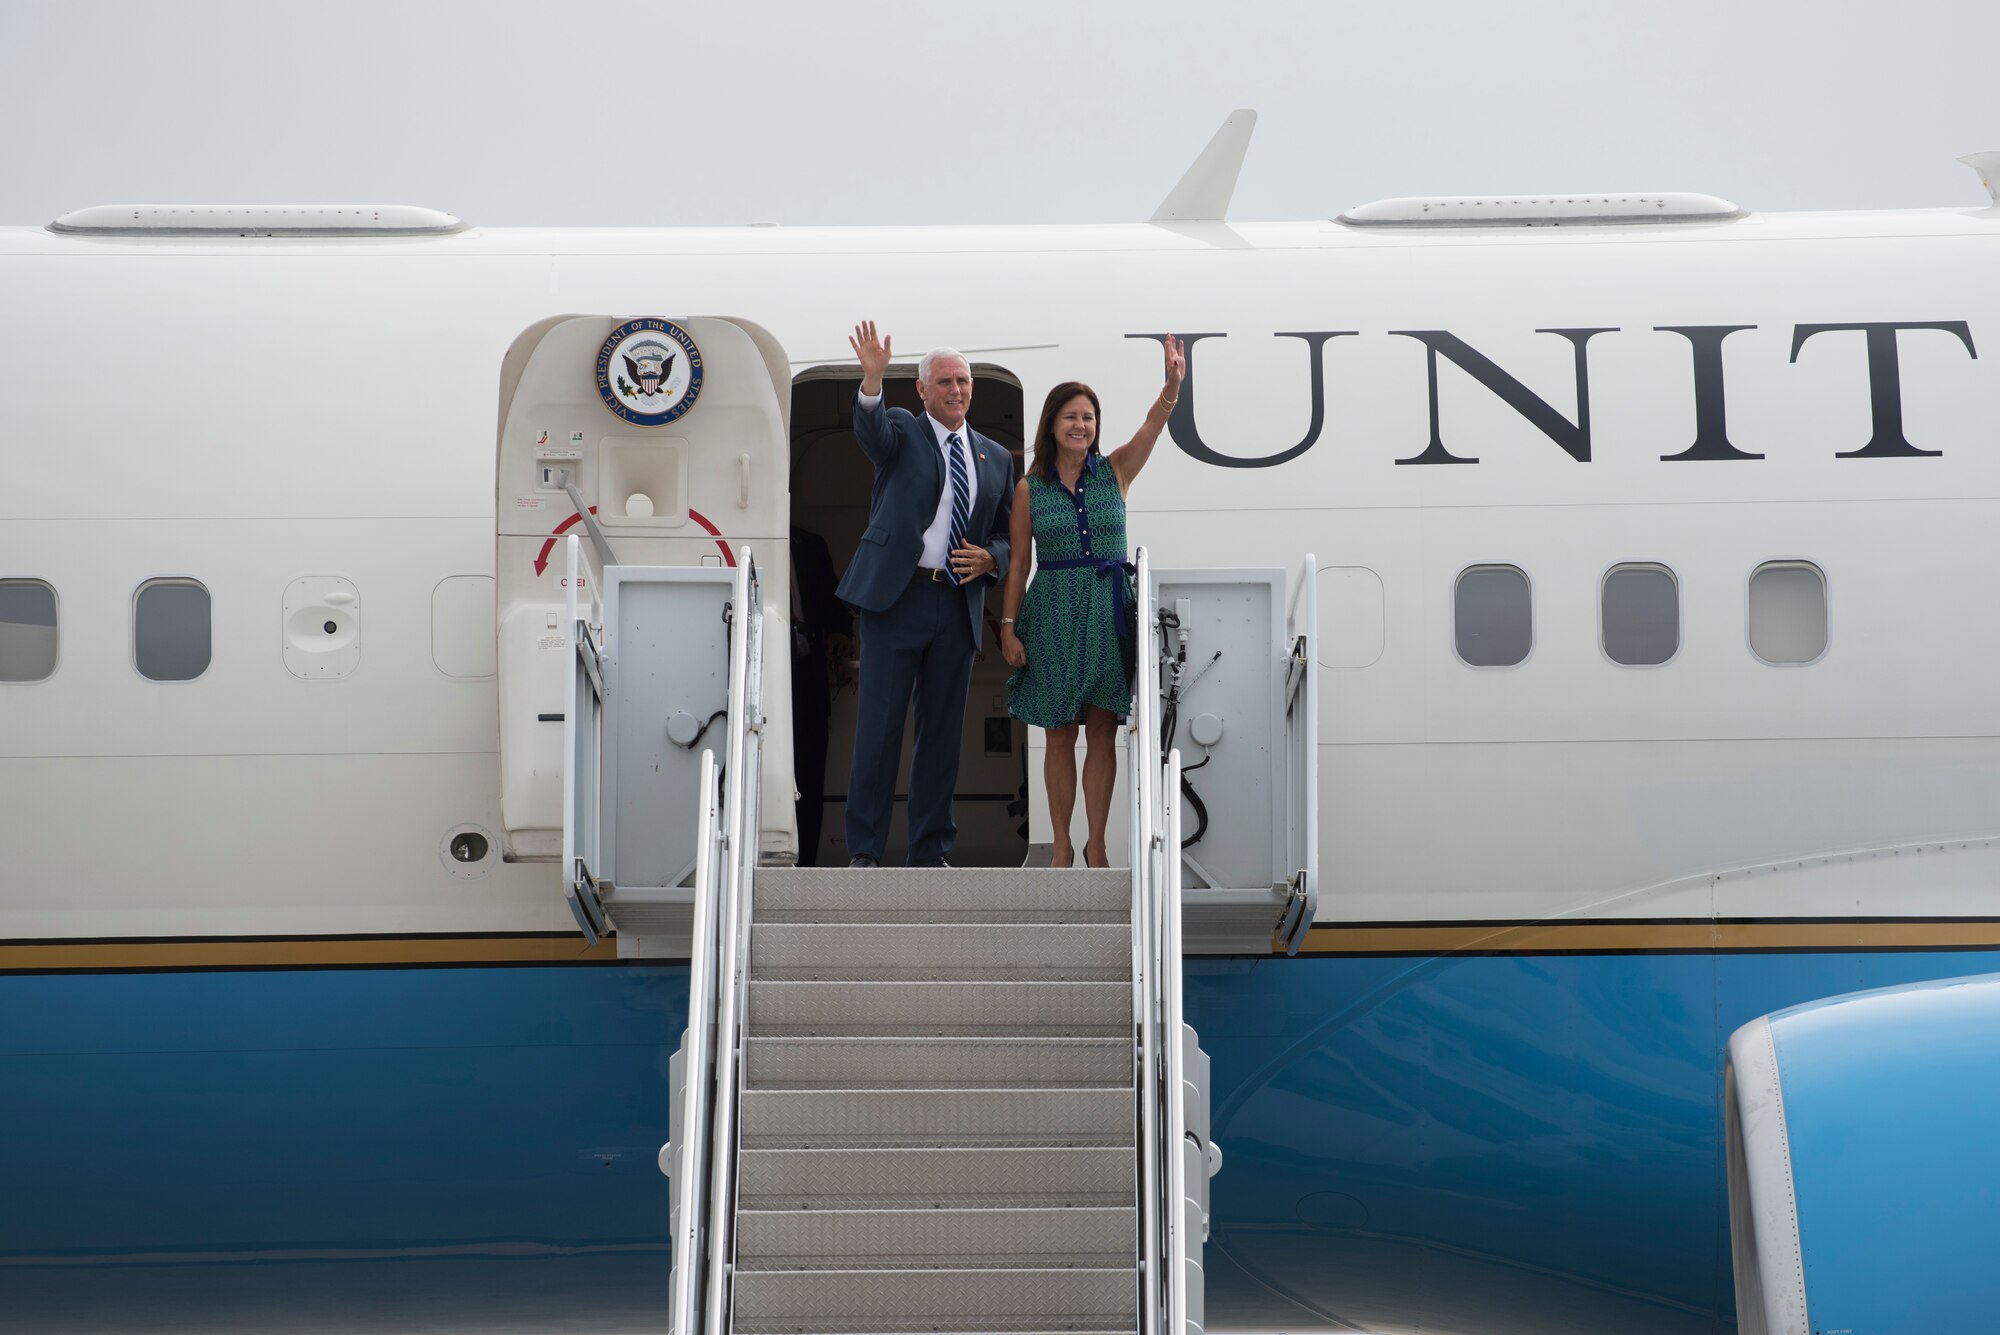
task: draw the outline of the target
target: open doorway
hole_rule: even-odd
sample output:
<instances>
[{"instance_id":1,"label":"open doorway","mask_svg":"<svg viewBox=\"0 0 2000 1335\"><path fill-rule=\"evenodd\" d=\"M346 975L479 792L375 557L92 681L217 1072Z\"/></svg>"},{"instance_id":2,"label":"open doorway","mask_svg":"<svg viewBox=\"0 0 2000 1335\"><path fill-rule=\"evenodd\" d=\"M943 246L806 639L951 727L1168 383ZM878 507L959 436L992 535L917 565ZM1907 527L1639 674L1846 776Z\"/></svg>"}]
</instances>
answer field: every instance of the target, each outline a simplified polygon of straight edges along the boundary
<instances>
[{"instance_id":1,"label":"open doorway","mask_svg":"<svg viewBox=\"0 0 2000 1335\"><path fill-rule=\"evenodd\" d=\"M873 470L852 435L853 402L861 380L853 367L809 369L794 380L791 419L791 526L795 624L846 627L845 638L794 637L794 757L801 795L799 860L802 865L846 865L844 818L855 723L858 659L846 649L854 643L851 616L831 596L867 525ZM975 659L964 724L954 811L959 834L951 860L958 866L1019 866L1028 850L1026 727L1007 714L1006 683L1010 671L997 649L1001 594L997 585L989 592L984 636ZM1023 449L1023 394L1018 380L1001 368L975 362L971 426L1013 453L1017 478ZM906 859L908 748L913 730L907 722L895 807L884 863L898 866ZM913 368L892 368L885 380L886 402L920 413ZM810 819L815 775L820 775L817 836Z\"/></svg>"}]
</instances>

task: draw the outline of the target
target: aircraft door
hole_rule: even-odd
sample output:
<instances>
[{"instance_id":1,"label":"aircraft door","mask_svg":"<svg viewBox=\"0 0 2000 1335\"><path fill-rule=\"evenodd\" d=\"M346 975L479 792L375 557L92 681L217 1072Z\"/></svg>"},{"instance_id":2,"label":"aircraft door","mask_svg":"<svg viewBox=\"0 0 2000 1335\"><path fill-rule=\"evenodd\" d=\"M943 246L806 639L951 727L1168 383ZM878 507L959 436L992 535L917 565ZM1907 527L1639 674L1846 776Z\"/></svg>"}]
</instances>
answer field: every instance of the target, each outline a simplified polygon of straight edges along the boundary
<instances>
[{"instance_id":1,"label":"aircraft door","mask_svg":"<svg viewBox=\"0 0 2000 1335\"><path fill-rule=\"evenodd\" d=\"M1294 953L1311 924L1317 888L1317 698L1314 560L1310 557L1287 605L1285 572L1280 569L1166 569L1155 573L1149 640L1160 662L1162 752L1178 747L1182 755L1184 907L1189 941L1204 950L1258 950L1277 943Z\"/></svg>"},{"instance_id":2,"label":"aircraft door","mask_svg":"<svg viewBox=\"0 0 2000 1335\"><path fill-rule=\"evenodd\" d=\"M724 589L737 548L753 546L764 587L764 644L787 644L790 380L783 352L767 332L747 321L704 317L630 317L597 315L545 320L518 338L503 368L496 493L496 612L504 853L511 860L559 860L564 827L565 725L578 667L567 617L566 535L586 533L578 602L603 631L605 566L709 568ZM774 708L766 722L760 855L787 862L795 851L789 718ZM690 625L652 628L668 651L684 636L690 662L716 631ZM766 699L784 700L789 690L789 654L766 654ZM635 739L623 749L607 735L604 756L643 756L656 738ZM682 811L661 811L657 819L695 825L693 801ZM692 713L699 701L668 709Z\"/></svg>"}]
</instances>

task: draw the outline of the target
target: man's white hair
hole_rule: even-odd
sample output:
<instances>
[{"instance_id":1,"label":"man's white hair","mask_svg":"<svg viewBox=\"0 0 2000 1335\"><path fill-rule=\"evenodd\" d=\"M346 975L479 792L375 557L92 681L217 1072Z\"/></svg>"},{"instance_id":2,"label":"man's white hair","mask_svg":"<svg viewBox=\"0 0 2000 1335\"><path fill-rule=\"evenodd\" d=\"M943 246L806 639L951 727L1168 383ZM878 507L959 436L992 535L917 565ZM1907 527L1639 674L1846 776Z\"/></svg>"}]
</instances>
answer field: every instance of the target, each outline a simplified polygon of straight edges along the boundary
<instances>
[{"instance_id":1,"label":"man's white hair","mask_svg":"<svg viewBox=\"0 0 2000 1335\"><path fill-rule=\"evenodd\" d=\"M948 347L937 347L926 353L920 359L918 365L918 378L926 383L930 381L933 362L943 359L956 359L965 363L970 375L970 366L969 359L955 349Z\"/></svg>"}]
</instances>

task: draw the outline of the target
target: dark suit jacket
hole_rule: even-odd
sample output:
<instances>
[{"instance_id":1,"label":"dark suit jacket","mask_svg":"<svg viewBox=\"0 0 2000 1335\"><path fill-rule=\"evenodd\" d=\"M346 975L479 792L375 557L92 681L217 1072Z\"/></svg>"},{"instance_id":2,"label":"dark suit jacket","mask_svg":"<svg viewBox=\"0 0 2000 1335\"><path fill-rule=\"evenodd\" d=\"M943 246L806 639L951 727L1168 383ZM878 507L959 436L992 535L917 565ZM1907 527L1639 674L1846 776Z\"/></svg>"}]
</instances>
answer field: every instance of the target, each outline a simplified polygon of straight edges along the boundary
<instances>
[{"instance_id":1,"label":"dark suit jacket","mask_svg":"<svg viewBox=\"0 0 2000 1335\"><path fill-rule=\"evenodd\" d=\"M838 597L859 611L885 612L907 588L922 555L924 530L934 521L947 478L943 456L929 418L879 402L872 408L863 408L857 399L854 421L855 437L874 467L869 524L838 588ZM996 563L996 571L962 585L974 646L980 645L983 635L981 619L987 587L1005 578L1010 557L1011 502L1015 483L1013 457L1004 447L968 427L963 431L977 472L976 495L968 521L966 542L989 550Z\"/></svg>"},{"instance_id":2,"label":"dark suit jacket","mask_svg":"<svg viewBox=\"0 0 2000 1335\"><path fill-rule=\"evenodd\" d=\"M793 619L806 634L818 638L836 634L852 634L852 615L836 596L836 568L826 540L820 534L792 525L789 530L791 546L791 572L797 596L794 605Z\"/></svg>"}]
</instances>

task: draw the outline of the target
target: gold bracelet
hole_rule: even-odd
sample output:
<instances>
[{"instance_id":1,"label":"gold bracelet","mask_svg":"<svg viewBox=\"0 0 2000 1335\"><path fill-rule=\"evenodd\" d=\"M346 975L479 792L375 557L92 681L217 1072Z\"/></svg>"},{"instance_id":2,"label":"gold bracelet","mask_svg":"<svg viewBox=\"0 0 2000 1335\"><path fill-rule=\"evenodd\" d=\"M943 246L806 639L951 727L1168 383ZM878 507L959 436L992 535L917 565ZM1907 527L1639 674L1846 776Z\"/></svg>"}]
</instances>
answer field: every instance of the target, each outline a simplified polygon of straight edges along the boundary
<instances>
[{"instance_id":1,"label":"gold bracelet","mask_svg":"<svg viewBox=\"0 0 2000 1335\"><path fill-rule=\"evenodd\" d=\"M1178 403L1178 395L1171 399L1166 398L1163 393L1157 401L1163 406L1167 408L1171 411Z\"/></svg>"}]
</instances>

